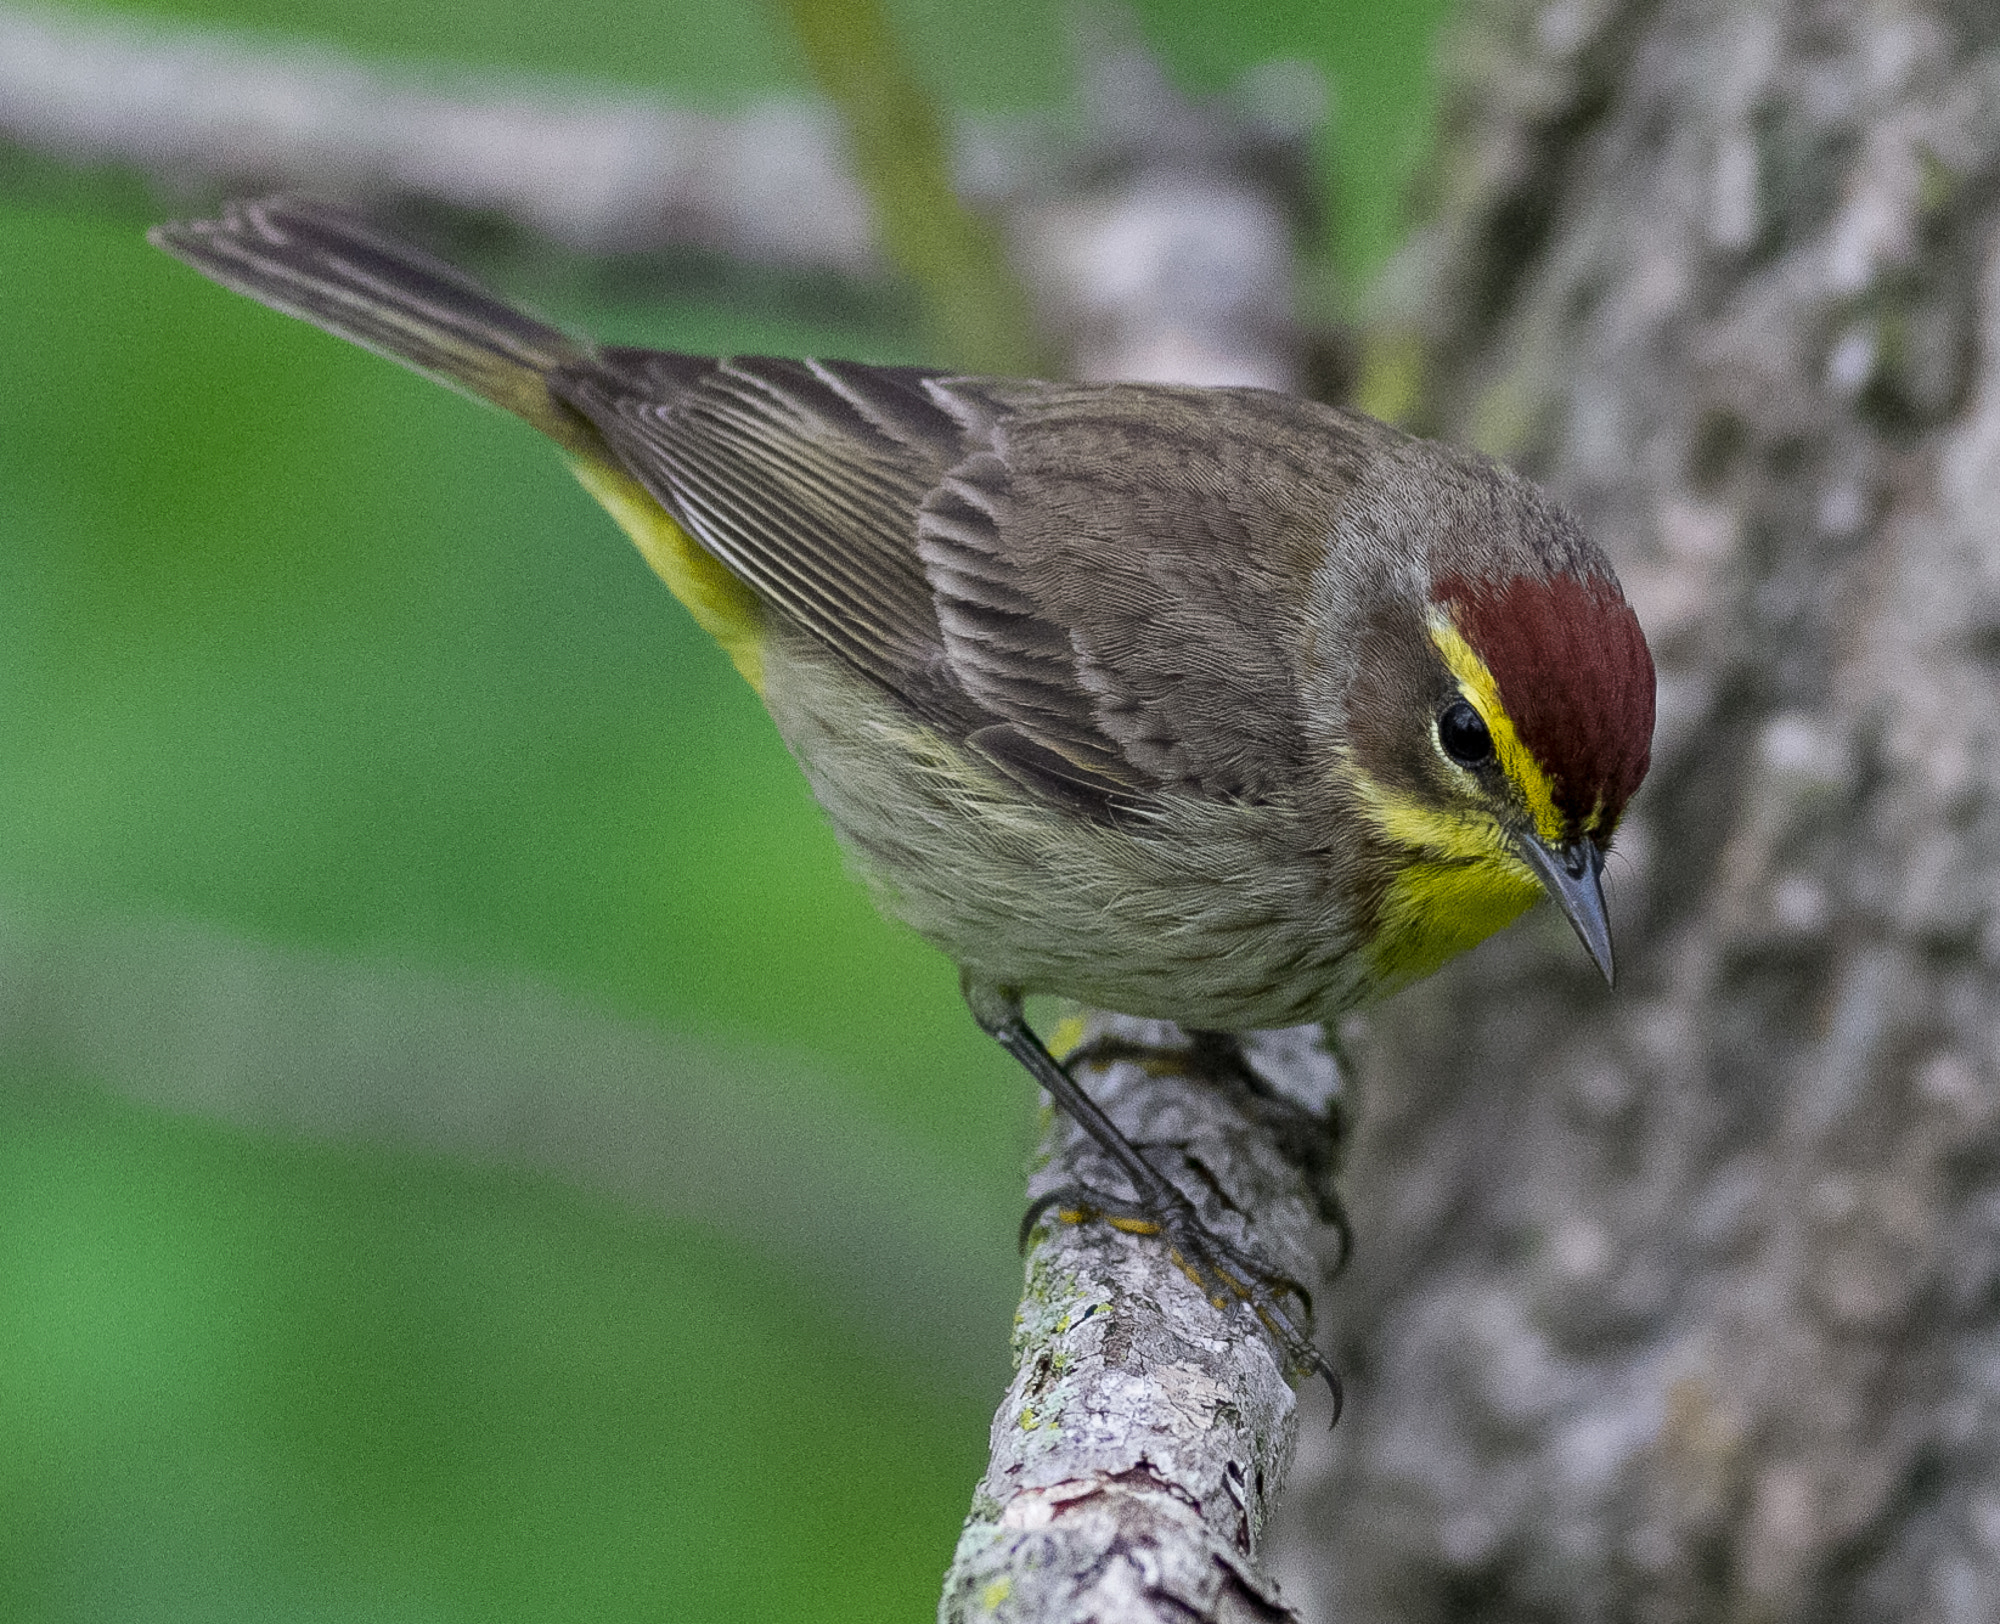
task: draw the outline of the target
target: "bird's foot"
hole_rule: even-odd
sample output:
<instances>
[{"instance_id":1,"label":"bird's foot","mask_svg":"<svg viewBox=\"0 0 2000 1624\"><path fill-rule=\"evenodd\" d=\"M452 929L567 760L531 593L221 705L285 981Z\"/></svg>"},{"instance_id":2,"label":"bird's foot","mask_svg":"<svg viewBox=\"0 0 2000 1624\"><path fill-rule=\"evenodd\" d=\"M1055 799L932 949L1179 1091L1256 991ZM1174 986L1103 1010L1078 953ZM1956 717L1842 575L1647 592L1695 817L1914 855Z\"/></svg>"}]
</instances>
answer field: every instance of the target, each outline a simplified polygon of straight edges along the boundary
<instances>
[{"instance_id":1,"label":"bird's foot","mask_svg":"<svg viewBox=\"0 0 2000 1624\"><path fill-rule=\"evenodd\" d=\"M1248 1305L1296 1371L1321 1375L1333 1395L1337 1420L1344 1392L1337 1373L1309 1338L1310 1298L1302 1284L1214 1234L1203 1222L1187 1195L1161 1173L1038 1038L1024 1018L1019 992L964 975L961 982L969 1006L982 1028L1014 1056L1122 1175L1134 1190L1131 1200L1115 1198L1073 1186L1040 1198L1024 1219L1022 1240L1050 1210L1102 1215L1117 1228L1162 1236L1174 1261L1219 1311L1239 1302Z\"/></svg>"},{"instance_id":2,"label":"bird's foot","mask_svg":"<svg viewBox=\"0 0 2000 1624\"><path fill-rule=\"evenodd\" d=\"M1297 1373L1320 1376L1330 1388L1336 1423L1345 1402L1340 1375L1312 1341L1309 1331L1312 1308L1310 1293L1303 1284L1218 1235L1202 1221L1192 1202L1173 1188L1157 1205L1115 1197L1079 1186L1069 1186L1039 1196L1024 1213L1019 1238L1024 1251L1035 1228L1049 1217L1072 1224L1098 1219L1125 1233L1163 1238L1173 1262L1219 1313L1239 1303L1248 1307Z\"/></svg>"},{"instance_id":3,"label":"bird's foot","mask_svg":"<svg viewBox=\"0 0 2000 1624\"><path fill-rule=\"evenodd\" d=\"M1336 1247L1324 1270L1329 1281L1343 1272L1353 1254L1353 1228L1335 1182L1350 1132L1343 1100L1337 1097L1322 1114L1274 1089L1256 1069L1235 1034L1190 1028L1185 1046L1170 1048L1144 1044L1114 1033L1099 1033L1069 1052L1062 1063L1073 1072L1082 1067L1104 1068L1119 1062L1136 1064L1151 1077L1182 1076L1235 1092L1273 1135L1282 1154L1303 1173L1320 1220L1335 1231Z\"/></svg>"}]
</instances>

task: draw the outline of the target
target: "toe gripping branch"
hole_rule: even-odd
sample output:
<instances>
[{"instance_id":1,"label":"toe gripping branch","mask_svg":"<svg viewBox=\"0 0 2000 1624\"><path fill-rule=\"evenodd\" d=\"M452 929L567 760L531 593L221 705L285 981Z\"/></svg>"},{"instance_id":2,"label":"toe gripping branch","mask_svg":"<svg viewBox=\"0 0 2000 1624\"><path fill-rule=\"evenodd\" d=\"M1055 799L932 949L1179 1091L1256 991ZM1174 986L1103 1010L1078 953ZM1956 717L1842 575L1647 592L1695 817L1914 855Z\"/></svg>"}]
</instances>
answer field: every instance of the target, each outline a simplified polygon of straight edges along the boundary
<instances>
[{"instance_id":1,"label":"toe gripping branch","mask_svg":"<svg viewBox=\"0 0 2000 1624\"><path fill-rule=\"evenodd\" d=\"M1239 1302L1249 1307L1294 1368L1319 1375L1331 1389L1336 1423L1345 1399L1339 1373L1310 1340L1311 1296L1301 1283L1219 1236L1202 1221L1192 1201L1132 1143L1054 1057L1026 1022L1018 996L967 983L966 997L979 1024L1016 1059L1122 1171L1135 1193L1130 1200L1073 1186L1045 1194L1029 1207L1020 1229L1023 1246L1036 1224L1051 1213L1076 1221L1098 1216L1127 1233L1162 1236L1174 1261L1219 1311ZM1335 1201L1328 1215L1342 1235L1339 1263L1344 1266L1350 1245L1345 1218ZM1219 1034L1200 1034L1187 1058L1194 1072ZM1242 1074L1250 1072L1231 1040L1224 1038L1225 1053ZM1121 1051L1091 1055L1095 1059L1138 1058ZM1269 1092L1253 1082L1253 1092L1268 1100ZM1200 1065L1199 1075L1212 1075L1210 1066Z\"/></svg>"}]
</instances>

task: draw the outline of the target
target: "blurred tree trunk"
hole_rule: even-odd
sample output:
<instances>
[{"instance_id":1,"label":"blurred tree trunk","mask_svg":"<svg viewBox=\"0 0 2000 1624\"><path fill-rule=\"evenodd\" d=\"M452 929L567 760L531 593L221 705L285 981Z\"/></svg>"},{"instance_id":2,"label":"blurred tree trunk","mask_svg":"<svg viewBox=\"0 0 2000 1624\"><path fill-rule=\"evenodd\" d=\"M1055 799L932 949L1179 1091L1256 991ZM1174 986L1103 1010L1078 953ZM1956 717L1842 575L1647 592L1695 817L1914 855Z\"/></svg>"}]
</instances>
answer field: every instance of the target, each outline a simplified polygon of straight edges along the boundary
<instances>
[{"instance_id":1,"label":"blurred tree trunk","mask_svg":"<svg viewBox=\"0 0 2000 1624\"><path fill-rule=\"evenodd\" d=\"M1659 657L1661 714L1654 766L1612 864L1622 983L1609 994L1558 922L1512 933L1369 1020L1361 1072L1367 1091L1345 1188L1358 1234L1357 1265L1331 1298L1353 1399L1278 1565L1291 1587L1309 1566L1325 1589L1307 1615L1360 1621L2000 1619L2000 490L2000 7L1987 0L1473 0L1448 65L1433 217L1406 253L1373 339L1375 398L1409 400L1411 425L1509 458L1554 487L1612 552Z\"/></svg>"}]
</instances>

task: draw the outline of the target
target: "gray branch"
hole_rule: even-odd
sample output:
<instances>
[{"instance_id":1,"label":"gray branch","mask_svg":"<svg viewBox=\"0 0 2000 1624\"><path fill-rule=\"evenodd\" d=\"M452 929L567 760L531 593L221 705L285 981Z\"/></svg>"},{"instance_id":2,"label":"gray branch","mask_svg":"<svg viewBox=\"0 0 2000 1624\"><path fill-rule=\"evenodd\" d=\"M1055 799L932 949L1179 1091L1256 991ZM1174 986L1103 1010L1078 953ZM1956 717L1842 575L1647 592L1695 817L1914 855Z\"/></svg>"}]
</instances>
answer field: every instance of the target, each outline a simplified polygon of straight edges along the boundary
<instances>
[{"instance_id":1,"label":"gray branch","mask_svg":"<svg viewBox=\"0 0 2000 1624\"><path fill-rule=\"evenodd\" d=\"M0 139L70 165L138 171L168 198L201 207L219 197L290 188L364 204L420 204L498 217L574 252L595 256L691 247L757 266L871 279L883 275L867 197L848 169L836 117L813 99L770 100L734 113L704 113L583 81L375 65L320 43L0 6ZM1176 96L1143 50L1110 38L1092 48L1079 119L965 119L956 137L957 186L972 205L1001 214L1048 331L1074 352L1077 375L1290 386L1297 382L1291 211L1269 182L1298 178L1324 111L1323 90L1304 64L1273 64L1250 75L1223 101L1193 105Z\"/></svg>"},{"instance_id":2,"label":"gray branch","mask_svg":"<svg viewBox=\"0 0 2000 1624\"><path fill-rule=\"evenodd\" d=\"M940 1618L946 1624L1150 1624L1297 1619L1256 1564L1265 1527L1282 1490L1296 1440L1299 1406L1271 1339L1246 1307L1217 1308L1173 1262L1158 1238L1124 1234L1105 1223L1048 1221L1037 1230L1015 1336L1016 1373L992 1427L992 1456L947 1578ZM1203 1069L1182 1033L1168 1025L1097 1016L1085 1044L1116 1041L1137 1051L1110 1064L1079 1064L1077 1076L1127 1133L1172 1169L1215 1231L1313 1288L1319 1273L1310 1239L1319 1217L1310 1173L1281 1151L1277 1121L1330 1140L1341 1077L1316 1027L1249 1038L1245 1058L1286 1097L1281 1105ZM1120 1179L1080 1128L1052 1115L1031 1194L1082 1186L1120 1194Z\"/></svg>"}]
</instances>

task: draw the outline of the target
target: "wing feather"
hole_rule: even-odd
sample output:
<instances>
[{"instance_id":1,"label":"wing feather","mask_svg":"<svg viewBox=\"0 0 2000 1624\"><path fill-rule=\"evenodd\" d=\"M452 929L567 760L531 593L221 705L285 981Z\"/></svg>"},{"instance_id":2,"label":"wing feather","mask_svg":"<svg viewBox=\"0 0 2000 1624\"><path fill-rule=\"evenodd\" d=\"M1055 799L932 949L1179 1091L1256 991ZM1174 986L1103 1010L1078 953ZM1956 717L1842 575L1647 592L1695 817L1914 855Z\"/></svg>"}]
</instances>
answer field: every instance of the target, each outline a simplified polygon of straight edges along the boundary
<instances>
[{"instance_id":1,"label":"wing feather","mask_svg":"<svg viewBox=\"0 0 2000 1624\"><path fill-rule=\"evenodd\" d=\"M615 349L564 374L556 391L592 421L614 453L711 553L775 609L940 728L1048 801L1099 819L1140 813L1163 791L1262 801L1297 782L1305 749L1290 651L1308 640L1286 632L1327 543L1334 506L1378 425L1258 392L1015 384L852 363L741 358L719 362Z\"/></svg>"},{"instance_id":2,"label":"wing feather","mask_svg":"<svg viewBox=\"0 0 2000 1624\"><path fill-rule=\"evenodd\" d=\"M801 362L749 360L702 364L697 372L630 352L612 352L610 367L571 379L566 396L595 423L616 455L713 555L775 608L885 686L935 712L940 697L931 675L938 636L930 590L909 544L910 514L938 473L936 454L891 438Z\"/></svg>"},{"instance_id":3,"label":"wing feather","mask_svg":"<svg viewBox=\"0 0 2000 1624\"><path fill-rule=\"evenodd\" d=\"M1165 793L1257 798L1280 791L1299 774L1298 676L1285 662L1310 642L1310 629L1283 623L1325 557L1331 507L1386 428L1262 392L1068 386L950 377L916 368L749 357L721 361L627 348L593 349L500 301L457 270L332 206L275 197L156 233L155 240L220 281L520 413L587 462L609 453L781 622L815 638L923 719L1049 800L1093 816L1118 817Z\"/></svg>"}]
</instances>

